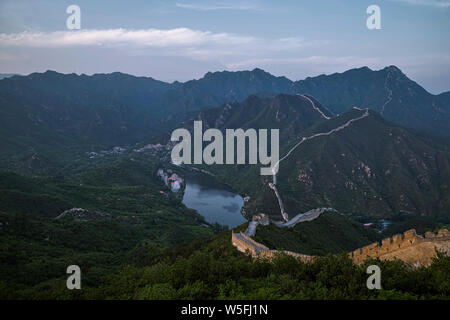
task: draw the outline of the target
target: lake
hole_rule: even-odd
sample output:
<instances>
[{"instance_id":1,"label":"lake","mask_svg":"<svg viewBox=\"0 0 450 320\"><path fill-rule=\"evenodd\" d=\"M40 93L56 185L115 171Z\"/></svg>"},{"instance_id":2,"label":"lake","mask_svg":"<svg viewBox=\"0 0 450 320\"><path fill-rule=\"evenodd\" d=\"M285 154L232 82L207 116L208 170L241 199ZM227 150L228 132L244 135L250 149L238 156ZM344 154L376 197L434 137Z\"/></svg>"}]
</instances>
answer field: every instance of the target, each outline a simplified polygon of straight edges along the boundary
<instances>
[{"instance_id":1,"label":"lake","mask_svg":"<svg viewBox=\"0 0 450 320\"><path fill-rule=\"evenodd\" d=\"M226 225L231 229L247 221L240 212L244 202L242 197L227 186L216 181L213 177L203 174L188 174L185 180L186 186L182 202L189 208L197 210L203 216L207 222L212 223L216 222L222 225Z\"/></svg>"}]
</instances>

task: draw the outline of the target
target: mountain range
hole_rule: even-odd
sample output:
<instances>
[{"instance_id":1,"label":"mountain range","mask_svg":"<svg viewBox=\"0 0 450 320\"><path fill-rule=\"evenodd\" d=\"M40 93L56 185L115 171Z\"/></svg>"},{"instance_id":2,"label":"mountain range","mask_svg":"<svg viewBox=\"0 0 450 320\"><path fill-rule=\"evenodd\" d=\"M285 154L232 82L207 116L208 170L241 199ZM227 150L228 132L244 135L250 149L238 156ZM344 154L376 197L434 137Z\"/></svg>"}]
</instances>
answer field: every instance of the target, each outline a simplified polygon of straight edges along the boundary
<instances>
[{"instance_id":1,"label":"mountain range","mask_svg":"<svg viewBox=\"0 0 450 320\"><path fill-rule=\"evenodd\" d=\"M187 113L216 107L227 102L240 102L253 94L306 94L317 99L331 115L342 113L356 106L375 110L388 120L405 127L443 136L450 137L450 92L433 95L408 78L397 67L391 66L378 71L373 71L366 67L329 75L323 75L294 82L284 77L276 77L260 69L249 71L207 73L202 79L181 82L166 83L149 77L137 77L120 73L87 75L63 74L52 71L31 74L27 76L15 76L0 80L0 123L3 151L14 150L15 154L33 146L35 150L44 141L52 141L54 145L64 146L76 144L109 146L140 142L175 126Z\"/></svg>"},{"instance_id":2,"label":"mountain range","mask_svg":"<svg viewBox=\"0 0 450 320\"><path fill-rule=\"evenodd\" d=\"M450 93L432 95L408 78L397 67L391 66L375 72L366 67L352 70L339 74L325 75L294 82L284 77L276 77L260 69L249 71L207 73L203 78L182 83L168 83L145 77L136 77L120 73L88 75L62 74L50 71L0 80L0 107L1 167L21 172L46 173L55 172L55 168L67 168L67 163L87 152L115 146L143 144L157 137L167 138L172 128L179 126L189 127L191 119L203 120L203 128L280 128L280 155L286 152L302 138L336 128L364 112L351 107L370 108L369 116L346 129L329 136L320 136L296 149L280 168L278 179L280 192L287 210L294 213L320 206L332 206L341 211L356 214L361 211L368 215L382 217L397 214L448 217L450 169L448 135L450 131L449 105ZM257 168L246 166L226 166L215 173L240 191L253 195L247 210L254 213L264 210L275 216L279 210L266 176L261 180Z\"/></svg>"},{"instance_id":3,"label":"mountain range","mask_svg":"<svg viewBox=\"0 0 450 320\"><path fill-rule=\"evenodd\" d=\"M301 270L316 277L299 297L309 297L315 289L323 298L323 287L314 287L320 277L333 279L340 277L342 265L348 273L343 281L344 288L356 272L350 260L330 257L316 264L300 266L283 258L279 262L259 264L237 251L230 243L230 234L220 226L208 224L202 216L181 203L182 192L173 194L156 173L160 170L185 176L191 169L170 164L170 151L163 147L173 128L184 127L192 129L193 120L202 120L204 128L280 129L280 154L283 158L276 179L279 198L274 193L272 176L261 176L258 165L199 166L243 195L249 195L243 209L246 217L265 212L273 220L281 220L280 198L289 217L316 207L333 207L342 214L329 213L288 230L271 225L258 229L255 238L271 247L319 255L355 249L381 239L380 232L357 223L389 219L397 229L422 226L426 231L450 221L450 133L449 110L450 92L432 95L409 79L394 66L377 71L364 68L350 70L341 74L325 75L294 82L284 77L276 77L262 70L207 73L202 79L171 83L119 73L88 75L62 74L52 71L0 79L0 171L0 190L0 298L90 298L159 297L176 287L176 294L163 297L197 298L202 297L234 297L242 290L233 288L246 269L249 286L267 287L266 274L254 280L254 275L264 270L270 278L280 270ZM66 289L65 267L75 263L83 269L82 297ZM441 279L441 260L428 275ZM292 292L292 276L286 279L286 292ZM248 224L242 224L236 231L244 231ZM322 270L335 270L326 277ZM230 282L230 270L237 276ZM260 294L244 296L261 299Z\"/></svg>"},{"instance_id":4,"label":"mountain range","mask_svg":"<svg viewBox=\"0 0 450 320\"><path fill-rule=\"evenodd\" d=\"M0 80L6 78L12 77L13 76L17 74L0 74Z\"/></svg>"},{"instance_id":5,"label":"mountain range","mask_svg":"<svg viewBox=\"0 0 450 320\"><path fill-rule=\"evenodd\" d=\"M293 92L303 92L313 95L324 105L337 114L347 111L351 107L369 108L379 113L386 119L402 126L449 137L450 121L450 103L448 92L437 95L432 95L415 82L411 80L395 66L390 66L378 71L373 71L366 67L350 70L343 73L338 73L327 76L324 75L296 82L292 88Z\"/></svg>"},{"instance_id":6,"label":"mountain range","mask_svg":"<svg viewBox=\"0 0 450 320\"><path fill-rule=\"evenodd\" d=\"M360 128L365 131L373 127L377 132L358 133L356 141L351 142L361 144L364 136L374 140L363 142L373 147L378 145L392 164L407 162L398 159L398 148L390 147L397 155L386 152L394 140L382 140L383 134L391 130L403 131L404 139L409 142L409 151L403 150L404 154L414 155L416 160L423 158L424 149L434 148L426 141L418 140L412 131L403 130L396 125L443 136L444 141L450 134L450 92L433 95L408 78L394 65L374 72L366 67L330 75L323 75L294 82L284 77L276 77L260 69L249 71L207 73L203 78L182 83L167 83L146 77L136 77L120 73L88 75L62 74L50 71L22 76L14 76L0 81L0 131L2 152L0 161L3 168L8 168L12 162L28 165L39 158L41 163L51 162L62 154L68 154L75 150L90 151L120 145L142 143L159 134L163 133L198 114L197 118L204 121L204 127L231 128L280 128L282 141L296 138L306 129L322 121L325 127L341 118L345 118L353 106L374 110L391 123L386 122L373 113L367 121L371 126ZM379 153L362 161L366 154L353 154L354 158L364 164L385 171L375 174L380 179L393 169L378 163ZM439 169L446 168L446 156L439 157L434 150L427 150L435 163L426 158L422 167ZM344 145L338 150L340 143L335 141L333 154L328 159L352 154ZM410 178L416 184L419 177L428 183L438 172L424 178L418 171L408 170ZM402 200L409 205L402 209L409 211L414 207L409 200ZM363 201L364 197L355 202L355 208L370 201ZM355 136L344 137L347 146ZM337 168L340 174L350 174L343 168ZM421 197L409 192L409 197L417 200ZM411 182L399 179L400 183L410 186ZM324 194L320 189L310 194ZM433 208L426 208L427 213L433 212ZM380 198L377 192L372 198ZM339 182L345 182L345 178L341 177ZM434 194L443 194L434 189ZM425 210L416 206L415 210ZM439 150L447 148L440 146Z\"/></svg>"}]
</instances>

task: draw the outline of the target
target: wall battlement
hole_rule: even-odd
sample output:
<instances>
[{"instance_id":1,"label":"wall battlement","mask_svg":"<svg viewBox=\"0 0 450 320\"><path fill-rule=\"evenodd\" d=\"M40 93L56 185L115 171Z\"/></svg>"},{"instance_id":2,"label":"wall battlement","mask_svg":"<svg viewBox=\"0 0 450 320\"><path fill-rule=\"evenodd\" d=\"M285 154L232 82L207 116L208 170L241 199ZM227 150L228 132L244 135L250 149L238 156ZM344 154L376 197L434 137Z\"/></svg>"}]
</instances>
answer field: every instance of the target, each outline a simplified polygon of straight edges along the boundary
<instances>
[{"instance_id":1,"label":"wall battlement","mask_svg":"<svg viewBox=\"0 0 450 320\"><path fill-rule=\"evenodd\" d=\"M408 263L415 265L430 265L431 261L436 255L435 248L450 255L450 232L445 229L441 229L438 234L428 233L424 237L417 235L415 229L411 229L401 234L397 234L389 238L383 239L381 243L376 242L361 248L359 248L349 254L354 263L359 264L363 263L368 258L379 258L382 260L391 260L398 258Z\"/></svg>"},{"instance_id":2,"label":"wall battlement","mask_svg":"<svg viewBox=\"0 0 450 320\"><path fill-rule=\"evenodd\" d=\"M436 250L444 252L448 256L450 256L450 232L445 229L441 229L437 235L428 231L424 237L417 235L415 229L411 229L402 234L398 234L389 238L383 239L381 243L377 242L355 250L348 254L355 264L362 264L368 257L383 260L390 260L399 259L407 263L416 267L430 265L432 260L436 255ZM232 244L240 251L256 258L272 258L281 253L287 254L301 259L306 262L311 261L316 257L287 251L272 250L242 233L232 233Z\"/></svg>"}]
</instances>

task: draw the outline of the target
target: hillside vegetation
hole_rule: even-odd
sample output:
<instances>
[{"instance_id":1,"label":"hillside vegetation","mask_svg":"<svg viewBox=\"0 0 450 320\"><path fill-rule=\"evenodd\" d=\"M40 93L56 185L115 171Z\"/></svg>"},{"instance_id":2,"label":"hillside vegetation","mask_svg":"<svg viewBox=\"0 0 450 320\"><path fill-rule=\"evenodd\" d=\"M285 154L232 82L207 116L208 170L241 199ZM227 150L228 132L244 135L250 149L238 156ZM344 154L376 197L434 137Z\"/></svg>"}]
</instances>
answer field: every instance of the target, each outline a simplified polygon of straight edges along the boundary
<instances>
[{"instance_id":1,"label":"hillside vegetation","mask_svg":"<svg viewBox=\"0 0 450 320\"><path fill-rule=\"evenodd\" d=\"M196 239L209 236L219 229L210 225L195 211L187 208L181 203L181 199L170 192L155 175L159 162L140 159L118 159L99 165L82 173L69 175L65 177L25 177L9 172L0 172L0 200L2 204L0 210L0 281L5 291L15 292L36 286L53 287L55 279L65 275L65 269L72 264L78 265L83 269L85 284L99 286L107 275L118 270L120 266L129 260L129 254L134 248L144 245L153 252ZM166 191L161 195L160 190Z\"/></svg>"},{"instance_id":2,"label":"hillside vegetation","mask_svg":"<svg viewBox=\"0 0 450 320\"><path fill-rule=\"evenodd\" d=\"M258 225L256 234L253 238L258 242L263 243L271 249L287 250L308 255L326 255L329 253L339 253L345 251L351 251L382 239L382 235L373 229L364 227L360 224L351 220L346 217L336 213L324 212L317 219L300 223L291 228L281 228L271 224L267 226Z\"/></svg>"},{"instance_id":3,"label":"hillside vegetation","mask_svg":"<svg viewBox=\"0 0 450 320\"><path fill-rule=\"evenodd\" d=\"M223 232L211 238L200 240L161 252L145 246L135 249L131 255L132 263L125 264L118 273L109 274L105 282L99 286L87 284L81 290L67 291L64 277L28 289L12 292L2 284L1 296L34 299L220 299L421 299L448 299L450 292L450 257L439 256L430 267L411 270L398 261L368 261L360 266L355 266L346 254L325 257L318 259L313 263L306 264L290 256L279 256L271 261L261 260L254 260L238 251L231 245L230 232ZM366 271L367 265L375 263L380 266L382 274L382 290L368 290L366 286L367 275Z\"/></svg>"}]
</instances>

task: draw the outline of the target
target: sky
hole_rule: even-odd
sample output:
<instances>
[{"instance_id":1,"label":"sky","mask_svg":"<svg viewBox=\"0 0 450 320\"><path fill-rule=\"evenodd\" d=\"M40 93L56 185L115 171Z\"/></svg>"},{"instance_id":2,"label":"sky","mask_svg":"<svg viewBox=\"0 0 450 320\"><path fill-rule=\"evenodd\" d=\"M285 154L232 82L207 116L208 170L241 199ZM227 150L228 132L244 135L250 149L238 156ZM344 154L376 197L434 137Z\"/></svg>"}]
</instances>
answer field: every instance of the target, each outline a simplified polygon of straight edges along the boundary
<instances>
[{"instance_id":1,"label":"sky","mask_svg":"<svg viewBox=\"0 0 450 320\"><path fill-rule=\"evenodd\" d=\"M113 1L108 0L0 0L0 73L26 74L53 70L64 73L86 74L120 72L141 76L148 76L165 81L185 81L202 77L206 72L227 70L232 71L260 68L278 76L285 76L292 80L299 80L311 76L334 73L364 66L377 70L390 65L397 65L406 75L432 93L438 93L450 90L450 0L248 0L244 1L144 0ZM66 25L69 15L66 10L69 5L79 5L81 12L81 30L69 30ZM369 30L366 25L368 6L378 5L381 12L381 29Z\"/></svg>"}]
</instances>

